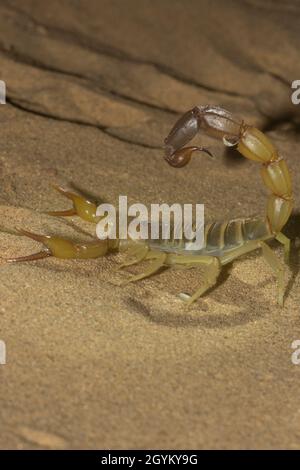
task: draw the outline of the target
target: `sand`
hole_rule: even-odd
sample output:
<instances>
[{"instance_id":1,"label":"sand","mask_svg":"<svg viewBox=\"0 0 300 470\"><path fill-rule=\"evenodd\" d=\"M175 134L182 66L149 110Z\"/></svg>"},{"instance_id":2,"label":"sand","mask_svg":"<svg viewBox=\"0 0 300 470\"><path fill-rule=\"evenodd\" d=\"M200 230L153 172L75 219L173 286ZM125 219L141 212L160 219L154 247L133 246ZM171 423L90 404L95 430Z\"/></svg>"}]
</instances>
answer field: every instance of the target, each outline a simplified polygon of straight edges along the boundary
<instances>
[{"instance_id":1,"label":"sand","mask_svg":"<svg viewBox=\"0 0 300 470\"><path fill-rule=\"evenodd\" d=\"M281 6L271 1L151 1L70 1L1 1L0 78L7 84L7 104L0 106L1 139L0 148L0 244L2 257L26 255L38 250L40 245L17 234L16 227L83 240L92 239L94 228L75 218L65 220L52 218L42 212L69 208L68 203L50 185L59 183L97 200L117 203L119 195L128 195L129 202L204 203L207 217L214 220L264 213L267 193L262 184L257 164L243 160L235 151L225 153L221 143L205 137L197 139L217 156L213 161L203 155L179 171L164 163L161 147L164 137L180 114L197 104L220 104L266 131L284 156L292 173L296 208L284 232L292 239L291 265L286 270L287 291L284 309L276 304L276 278L258 253L242 258L223 271L217 286L187 310L178 296L179 291L193 292L201 283L201 271L166 271L140 283L117 287L127 274L115 272L121 255L91 261L48 259L16 265L0 263L0 337L7 345L7 365L0 365L0 449L150 448L300 449L300 412L299 401L300 367L291 363L292 342L300 338L299 215L300 151L299 120L300 108L291 104L291 82L300 78L299 4L290 0ZM273 242L272 249L283 260L282 248Z\"/></svg>"}]
</instances>

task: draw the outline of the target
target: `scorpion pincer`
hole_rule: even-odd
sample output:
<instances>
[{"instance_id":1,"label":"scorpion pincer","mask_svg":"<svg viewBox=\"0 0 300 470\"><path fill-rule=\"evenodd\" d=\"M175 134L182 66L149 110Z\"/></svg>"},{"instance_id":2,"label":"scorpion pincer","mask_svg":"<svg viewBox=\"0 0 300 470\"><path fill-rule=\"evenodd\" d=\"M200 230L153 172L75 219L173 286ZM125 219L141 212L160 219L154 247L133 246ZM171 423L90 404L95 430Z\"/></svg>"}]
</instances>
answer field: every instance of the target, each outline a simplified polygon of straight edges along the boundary
<instances>
[{"instance_id":1,"label":"scorpion pincer","mask_svg":"<svg viewBox=\"0 0 300 470\"><path fill-rule=\"evenodd\" d=\"M261 173L263 181L271 193L268 198L265 217L260 217L234 219L223 222L216 222L205 225L204 246L198 250L192 251L185 249L185 240L155 240L109 239L83 243L77 243L58 237L39 235L22 230L22 234L42 243L45 248L39 252L28 256L7 259L8 262L30 261L51 256L64 259L77 258L85 259L103 257L109 252L119 251L129 253L129 259L121 267L133 265L149 259L149 266L140 274L132 276L126 282L136 281L157 273L162 267L193 267L202 265L204 269L202 284L190 297L185 294L179 295L187 304L191 304L215 284L222 267L242 255L260 248L264 258L278 278L278 302L282 307L284 295L284 270L282 264L266 242L275 239L283 245L286 263L289 258L290 240L281 232L289 218L293 207L292 188L290 174L285 162L269 139L258 129L248 125L223 108L215 106L196 106L181 117L176 123L165 140L165 159L171 166L182 167L189 162L194 152L203 151L211 155L207 148L194 146L184 147L201 130L214 137L221 138L226 146L236 146L238 151L246 158L261 163ZM64 211L48 213L55 216L70 216L77 215L88 222L97 223L100 219L96 216L97 205L79 195L58 187L56 189L64 196L72 201L72 208Z\"/></svg>"}]
</instances>

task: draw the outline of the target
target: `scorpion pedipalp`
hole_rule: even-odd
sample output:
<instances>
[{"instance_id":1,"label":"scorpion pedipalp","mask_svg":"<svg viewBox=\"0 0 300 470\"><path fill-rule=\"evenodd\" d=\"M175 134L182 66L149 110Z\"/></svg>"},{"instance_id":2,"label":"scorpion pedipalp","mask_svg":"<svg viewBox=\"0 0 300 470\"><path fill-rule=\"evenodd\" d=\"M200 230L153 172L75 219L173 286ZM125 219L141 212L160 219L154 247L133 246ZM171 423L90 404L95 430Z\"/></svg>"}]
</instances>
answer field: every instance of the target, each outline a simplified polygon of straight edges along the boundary
<instances>
[{"instance_id":1,"label":"scorpion pedipalp","mask_svg":"<svg viewBox=\"0 0 300 470\"><path fill-rule=\"evenodd\" d=\"M96 211L97 207L94 203L79 195L69 191L61 187L62 186L53 185L54 189L55 189L62 195L73 202L73 207L69 209L61 211L47 211L46 214L53 216L59 216L64 217L78 215L84 220L96 223L100 219L96 217Z\"/></svg>"},{"instance_id":2,"label":"scorpion pedipalp","mask_svg":"<svg viewBox=\"0 0 300 470\"><path fill-rule=\"evenodd\" d=\"M107 240L101 240L90 242L76 243L60 237L36 234L22 229L16 229L20 234L39 242L43 244L45 248L41 251L24 257L9 258L5 260L10 263L36 260L51 256L63 259L84 259L97 258L106 254L109 248Z\"/></svg>"},{"instance_id":3,"label":"scorpion pedipalp","mask_svg":"<svg viewBox=\"0 0 300 470\"><path fill-rule=\"evenodd\" d=\"M18 257L10 258L5 258L8 263L31 261L42 259L47 257L52 256L51 250L47 247L45 243L45 239L50 237L37 234L28 231L23 229L16 229L19 235L27 236L27 237L44 244L45 247L44 250L32 254L27 256Z\"/></svg>"}]
</instances>

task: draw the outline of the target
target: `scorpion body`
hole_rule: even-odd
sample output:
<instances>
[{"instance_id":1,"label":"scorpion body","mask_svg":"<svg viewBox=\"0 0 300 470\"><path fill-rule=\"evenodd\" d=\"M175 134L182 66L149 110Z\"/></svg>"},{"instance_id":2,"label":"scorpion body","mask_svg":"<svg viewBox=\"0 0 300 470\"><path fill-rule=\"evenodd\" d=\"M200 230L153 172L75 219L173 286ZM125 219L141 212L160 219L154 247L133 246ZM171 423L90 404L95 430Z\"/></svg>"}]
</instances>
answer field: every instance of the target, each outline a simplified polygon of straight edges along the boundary
<instances>
[{"instance_id":1,"label":"scorpion body","mask_svg":"<svg viewBox=\"0 0 300 470\"><path fill-rule=\"evenodd\" d=\"M257 218L239 218L227 221L210 223L205 225L204 230L204 243L202 248L198 250L194 250L186 249L186 245L195 239L165 240L149 240L149 246L161 251L182 253L193 256L215 256L221 258L238 248L245 245L249 242L256 240L266 240L274 238L265 220Z\"/></svg>"},{"instance_id":2,"label":"scorpion body","mask_svg":"<svg viewBox=\"0 0 300 470\"><path fill-rule=\"evenodd\" d=\"M260 249L264 258L278 278L278 302L282 307L284 294L284 270L281 263L266 242L276 238L284 247L285 262L289 261L290 240L282 233L282 229L289 218L293 207L292 188L290 174L286 164L271 142L260 130L248 125L222 108L215 106L197 106L180 117L165 140L165 159L171 166L179 168L185 166L190 160L193 153L201 151L211 154L206 148L194 146L184 147L201 130L214 137L221 138L226 146L236 146L238 151L245 157L261 164L261 175L264 183L271 193L267 202L266 215L263 219L257 217L231 220L226 222L215 222L205 226L204 245L200 250L186 250L186 240L99 240L90 243L78 244L61 238L38 235L22 230L21 233L43 243L45 247L43 251L29 256L7 259L10 262L34 260L50 256L61 258L96 258L104 255L110 251L126 251L130 257L121 267L129 266L150 259L149 267L142 273L131 277L127 282L137 281L155 273L163 267L179 266L188 268L201 265L205 267L202 284L192 296L181 294L181 298L189 305L215 284L222 266L247 253ZM96 205L76 194L57 188L63 195L72 200L73 208L69 210L48 213L57 216L68 216L77 215L90 222L97 222Z\"/></svg>"}]
</instances>

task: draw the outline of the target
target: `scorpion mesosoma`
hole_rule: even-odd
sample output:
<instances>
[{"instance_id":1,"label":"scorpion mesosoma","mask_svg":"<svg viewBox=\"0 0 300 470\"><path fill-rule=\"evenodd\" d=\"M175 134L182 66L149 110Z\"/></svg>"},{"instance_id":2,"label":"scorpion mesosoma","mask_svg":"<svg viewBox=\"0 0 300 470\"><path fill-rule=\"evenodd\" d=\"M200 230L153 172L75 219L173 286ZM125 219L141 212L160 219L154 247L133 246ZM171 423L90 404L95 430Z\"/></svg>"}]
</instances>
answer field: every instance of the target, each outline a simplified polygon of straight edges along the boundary
<instances>
[{"instance_id":1,"label":"scorpion mesosoma","mask_svg":"<svg viewBox=\"0 0 300 470\"><path fill-rule=\"evenodd\" d=\"M145 260L150 260L147 269L140 274L130 277L126 282L136 281L147 277L157 272L163 267L179 266L188 268L203 265L204 269L202 286L191 295L180 294L181 298L189 305L215 284L222 267L240 256L260 248L264 258L278 278L278 302L282 307L284 294L284 270L281 263L266 242L274 238L283 245L285 262L289 262L290 240L282 233L282 229L289 218L293 207L292 188L290 174L286 164L268 138L258 129L248 125L223 108L215 106L196 106L181 117L175 124L165 141L165 160L174 167L182 167L189 162L193 153L199 151L210 153L206 148L193 146L184 147L201 129L212 136L221 138L226 146L235 146L244 157L262 164L261 173L263 181L271 193L267 202L266 215L263 219L258 217L234 219L224 222L214 222L205 226L205 243L203 249L196 251L185 250L185 240L98 240L93 242L77 243L58 237L38 235L24 230L19 231L24 235L42 243L46 247L43 251L28 256L7 259L11 262L35 260L49 256L66 259L75 258L97 258L114 251L127 252L129 259L121 267L133 265ZM87 221L96 223L100 219L96 215L97 206L81 196L58 187L59 192L72 201L73 206L70 210L47 213L56 216L70 216L77 215Z\"/></svg>"}]
</instances>

